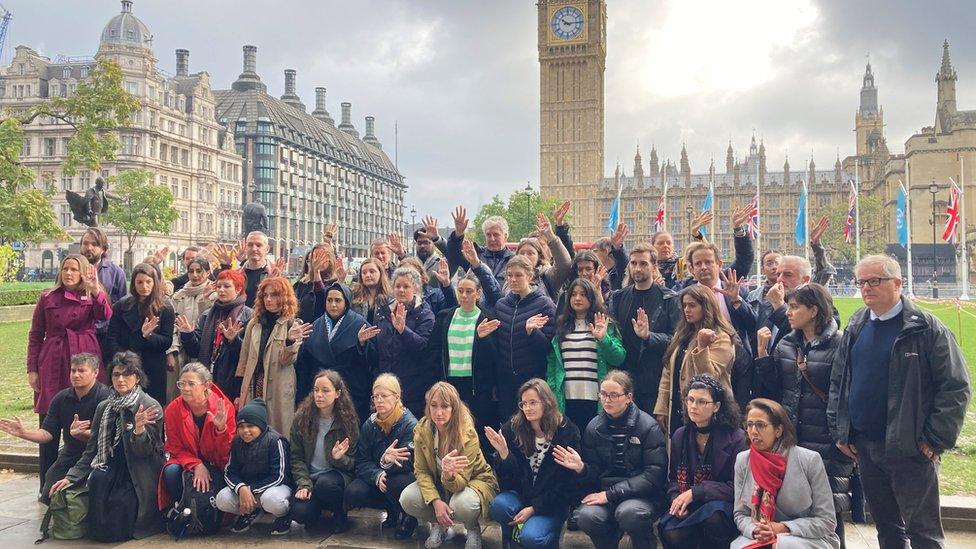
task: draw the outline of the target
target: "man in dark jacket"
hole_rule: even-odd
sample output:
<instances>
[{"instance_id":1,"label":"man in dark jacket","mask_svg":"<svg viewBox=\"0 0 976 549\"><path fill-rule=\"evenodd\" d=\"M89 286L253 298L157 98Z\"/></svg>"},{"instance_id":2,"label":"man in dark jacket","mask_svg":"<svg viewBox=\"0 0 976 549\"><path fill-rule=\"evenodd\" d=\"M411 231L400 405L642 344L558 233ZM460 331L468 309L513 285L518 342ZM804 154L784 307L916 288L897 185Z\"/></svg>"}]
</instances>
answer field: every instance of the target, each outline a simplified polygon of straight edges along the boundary
<instances>
[{"instance_id":1,"label":"man in dark jacket","mask_svg":"<svg viewBox=\"0 0 976 549\"><path fill-rule=\"evenodd\" d=\"M485 247L475 244L475 248L482 263L486 265L498 282L499 286L504 286L506 269L508 262L515 254L506 247L509 230L507 221L499 216L491 216L483 222L482 227L485 237ZM468 261L464 259L461 249L468 223L466 209L461 206L457 206L452 214L455 225L455 229L448 238L446 255L452 274L459 267L466 271L470 268Z\"/></svg>"},{"instance_id":2,"label":"man in dark jacket","mask_svg":"<svg viewBox=\"0 0 976 549\"><path fill-rule=\"evenodd\" d=\"M189 274L185 271L189 268L189 264L197 257L201 250L201 248L194 246L189 246L181 253L181 261L184 271L182 274L171 279L174 293L185 287L189 280Z\"/></svg>"},{"instance_id":3,"label":"man in dark jacket","mask_svg":"<svg viewBox=\"0 0 976 549\"><path fill-rule=\"evenodd\" d=\"M733 240L735 252L735 257L734 261L724 274L728 275L732 270L738 277L747 278L755 261L755 252L752 240L743 227L751 215L751 210L749 206L734 209L732 213ZM696 241L705 242L705 238L700 230L711 221L710 213L706 212L696 219L691 231ZM693 271L694 267L686 254L685 259L685 266L689 271L689 276L675 283L672 289L678 291L696 282L697 278ZM718 253L715 260L719 260Z\"/></svg>"},{"instance_id":4,"label":"man in dark jacket","mask_svg":"<svg viewBox=\"0 0 976 549\"><path fill-rule=\"evenodd\" d=\"M634 401L640 409L651 414L656 401L663 368L663 356L679 320L680 308L673 292L652 281L655 258L653 248L647 244L638 244L630 252L629 264L631 284L611 294L608 310L620 328L626 353L625 361L621 368L630 374L635 384Z\"/></svg>"},{"instance_id":5,"label":"man in dark jacket","mask_svg":"<svg viewBox=\"0 0 976 549\"><path fill-rule=\"evenodd\" d=\"M695 242L686 249L686 261L697 283L712 289L721 313L733 326L745 351L752 354L757 326L756 312L745 300L748 294L747 289L741 285L743 274L734 269L723 271L723 266L718 249L714 244L706 242Z\"/></svg>"},{"instance_id":6,"label":"man in dark jacket","mask_svg":"<svg viewBox=\"0 0 976 549\"><path fill-rule=\"evenodd\" d=\"M901 295L902 280L899 264L889 256L871 255L862 259L854 269L865 306L852 316L834 360L827 413L829 428L840 449L858 461L866 498L876 524L880 546L884 548L904 547L925 548L942 547L944 538L940 515L938 468L941 454L954 446L961 430L971 395L967 366L955 338L945 325Z\"/></svg>"}]
</instances>

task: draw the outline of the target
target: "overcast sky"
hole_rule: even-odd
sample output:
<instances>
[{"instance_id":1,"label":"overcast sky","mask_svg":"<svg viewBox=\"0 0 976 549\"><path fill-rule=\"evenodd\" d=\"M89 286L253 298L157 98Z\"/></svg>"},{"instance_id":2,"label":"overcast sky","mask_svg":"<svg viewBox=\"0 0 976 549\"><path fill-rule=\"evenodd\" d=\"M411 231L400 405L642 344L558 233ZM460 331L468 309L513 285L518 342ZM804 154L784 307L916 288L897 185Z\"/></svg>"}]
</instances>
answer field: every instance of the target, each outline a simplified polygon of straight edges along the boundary
<instances>
[{"instance_id":1,"label":"overcast sky","mask_svg":"<svg viewBox=\"0 0 976 549\"><path fill-rule=\"evenodd\" d=\"M935 74L939 68L942 41L947 37L958 76L957 92L959 109L976 108L976 38L969 1L923 3L904 0L739 0L609 0L606 84L606 174L612 173L617 159L630 175L638 141L646 163L652 142L662 158L678 159L682 141L686 141L693 172L706 172L711 157L721 171L730 136L739 156L746 154L752 130L765 139L770 170L781 169L787 150L794 170L806 163L812 152L820 168L854 152L853 120L866 59L869 53L884 110L889 148L899 154L910 133L934 122ZM140 0L133 9L154 34L154 49L162 69L175 72L174 49L190 49L190 72L208 71L216 89L227 88L241 71L242 44L258 46L258 71L273 96L283 93L283 69L296 68L299 94L311 111L316 86L328 87L328 111L338 120L341 101L352 101L354 124L363 132L365 114L377 116L377 135L392 158L394 153L394 120L399 124L399 165L410 187L405 207L433 213L449 224L449 208L462 197L471 210L498 194L539 182L539 69L536 46L536 6L533 0L464 1L280 0L274 3L252 0ZM13 15L3 59L8 63L13 45L28 44L46 55L93 56L103 25L121 9L116 0L3 0Z\"/></svg>"}]
</instances>

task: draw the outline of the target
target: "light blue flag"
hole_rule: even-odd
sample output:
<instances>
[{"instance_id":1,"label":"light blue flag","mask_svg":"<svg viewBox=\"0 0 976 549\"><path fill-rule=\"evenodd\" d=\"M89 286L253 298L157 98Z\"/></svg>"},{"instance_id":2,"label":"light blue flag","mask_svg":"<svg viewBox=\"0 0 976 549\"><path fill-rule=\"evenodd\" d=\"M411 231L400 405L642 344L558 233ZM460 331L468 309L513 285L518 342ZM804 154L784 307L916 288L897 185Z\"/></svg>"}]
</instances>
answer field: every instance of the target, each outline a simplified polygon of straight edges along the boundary
<instances>
[{"instance_id":1,"label":"light blue flag","mask_svg":"<svg viewBox=\"0 0 976 549\"><path fill-rule=\"evenodd\" d=\"M614 201L612 204L607 225L608 232L612 233L616 230L620 217L619 213L621 200L622 187L618 186L618 192Z\"/></svg>"},{"instance_id":2,"label":"light blue flag","mask_svg":"<svg viewBox=\"0 0 976 549\"><path fill-rule=\"evenodd\" d=\"M896 220L897 233L899 244L907 249L909 241L909 234L907 216L907 193L904 186L900 186L897 202L896 211Z\"/></svg>"},{"instance_id":3,"label":"light blue flag","mask_svg":"<svg viewBox=\"0 0 976 549\"><path fill-rule=\"evenodd\" d=\"M711 211L713 202L713 190L710 189L703 202L702 208L701 209L702 213ZM701 236L707 236L707 225L700 228Z\"/></svg>"},{"instance_id":4,"label":"light blue flag","mask_svg":"<svg viewBox=\"0 0 976 549\"><path fill-rule=\"evenodd\" d=\"M797 211L795 227L795 240L798 245L805 245L807 238L806 202L807 198L807 190L805 184L802 190Z\"/></svg>"}]
</instances>

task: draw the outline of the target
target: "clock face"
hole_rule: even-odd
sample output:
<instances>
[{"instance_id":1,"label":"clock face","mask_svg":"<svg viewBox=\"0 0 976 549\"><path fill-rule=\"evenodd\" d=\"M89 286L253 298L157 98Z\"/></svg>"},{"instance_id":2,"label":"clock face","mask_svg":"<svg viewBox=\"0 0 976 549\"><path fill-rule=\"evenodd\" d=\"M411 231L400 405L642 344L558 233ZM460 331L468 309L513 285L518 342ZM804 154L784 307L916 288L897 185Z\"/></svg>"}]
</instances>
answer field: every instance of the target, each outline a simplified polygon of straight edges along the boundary
<instances>
[{"instance_id":1,"label":"clock face","mask_svg":"<svg viewBox=\"0 0 976 549\"><path fill-rule=\"evenodd\" d=\"M551 28L554 35L563 40L571 40L580 36L583 30L585 21L583 13L577 8L572 6L566 6L556 11L553 15L551 22Z\"/></svg>"}]
</instances>

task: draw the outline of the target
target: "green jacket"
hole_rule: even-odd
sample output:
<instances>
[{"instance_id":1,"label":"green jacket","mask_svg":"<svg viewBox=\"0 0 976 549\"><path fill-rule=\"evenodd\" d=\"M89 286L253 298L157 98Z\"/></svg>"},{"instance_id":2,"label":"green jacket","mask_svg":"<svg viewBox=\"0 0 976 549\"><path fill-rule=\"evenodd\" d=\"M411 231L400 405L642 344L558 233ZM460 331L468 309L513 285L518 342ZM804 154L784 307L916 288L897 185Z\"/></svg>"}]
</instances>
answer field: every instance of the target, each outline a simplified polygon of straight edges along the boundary
<instances>
[{"instance_id":1,"label":"green jacket","mask_svg":"<svg viewBox=\"0 0 976 549\"><path fill-rule=\"evenodd\" d=\"M350 483L354 477L355 454L359 436L358 425L354 433L346 433L336 416L329 431L324 434L324 445L327 460L334 469L341 474L346 484ZM311 478L309 465L312 461L316 443L316 438L309 439L297 431L297 423L293 423L289 439L291 447L290 458L293 478L297 490L303 488L311 490L314 484ZM331 450L336 443L348 437L350 438L350 447L344 456L338 460L332 459ZM323 436L321 432L315 436Z\"/></svg>"},{"instance_id":2,"label":"green jacket","mask_svg":"<svg viewBox=\"0 0 976 549\"><path fill-rule=\"evenodd\" d=\"M602 340L597 341L598 373L598 384L610 369L619 366L625 361L626 353L619 330L612 322L608 327L607 332ZM565 412L565 399L563 387L565 376L563 360L558 335L552 339L552 349L547 358L547 370L546 379L555 396L558 405L561 412ZM602 405L598 398L598 405ZM581 426L581 430L586 427Z\"/></svg>"}]
</instances>

